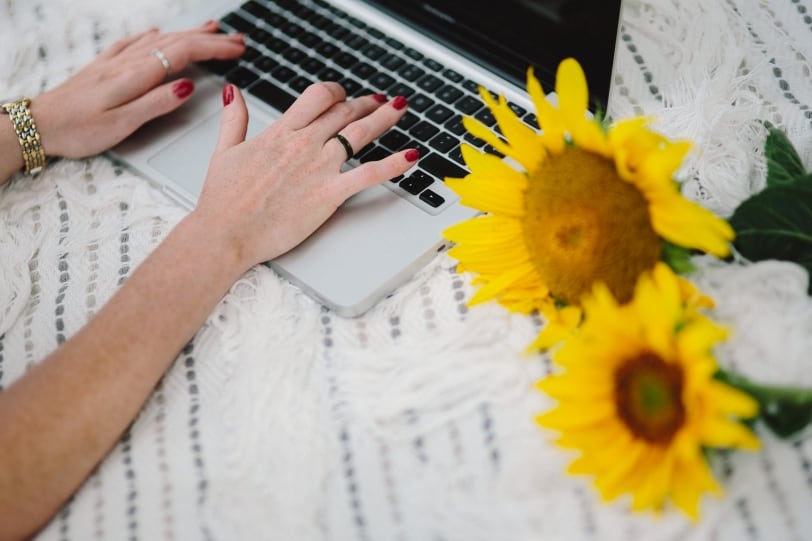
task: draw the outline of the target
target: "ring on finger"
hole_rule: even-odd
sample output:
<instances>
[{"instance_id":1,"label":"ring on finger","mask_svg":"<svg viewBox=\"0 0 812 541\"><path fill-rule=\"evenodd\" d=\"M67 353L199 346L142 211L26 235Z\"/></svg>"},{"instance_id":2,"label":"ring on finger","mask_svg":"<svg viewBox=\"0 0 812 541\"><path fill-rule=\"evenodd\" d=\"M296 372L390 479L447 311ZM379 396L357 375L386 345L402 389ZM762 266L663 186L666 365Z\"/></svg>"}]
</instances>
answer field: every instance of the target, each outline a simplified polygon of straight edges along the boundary
<instances>
[{"instance_id":1,"label":"ring on finger","mask_svg":"<svg viewBox=\"0 0 812 541\"><path fill-rule=\"evenodd\" d=\"M347 138L340 134L336 134L333 138L341 144L345 151L347 156L346 160L350 160L354 155L354 151L351 144L347 139Z\"/></svg>"},{"instance_id":2,"label":"ring on finger","mask_svg":"<svg viewBox=\"0 0 812 541\"><path fill-rule=\"evenodd\" d=\"M160 50L156 48L151 51L151 54L157 58L160 62L164 68L166 72L166 78L168 78L170 74L171 68L170 62L164 53Z\"/></svg>"}]
</instances>

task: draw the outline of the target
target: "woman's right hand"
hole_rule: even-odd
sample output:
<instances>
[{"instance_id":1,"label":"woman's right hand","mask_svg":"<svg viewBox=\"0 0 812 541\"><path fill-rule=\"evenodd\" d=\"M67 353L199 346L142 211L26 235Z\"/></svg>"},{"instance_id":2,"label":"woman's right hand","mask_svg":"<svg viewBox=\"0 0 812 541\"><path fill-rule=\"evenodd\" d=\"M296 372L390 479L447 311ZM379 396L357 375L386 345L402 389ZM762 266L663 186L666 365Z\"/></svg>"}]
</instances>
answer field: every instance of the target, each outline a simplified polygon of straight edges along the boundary
<instances>
[{"instance_id":1,"label":"woman's right hand","mask_svg":"<svg viewBox=\"0 0 812 541\"><path fill-rule=\"evenodd\" d=\"M406 111L406 99L400 96L388 101L381 95L366 96L348 100L342 87L336 83L326 82L310 85L281 118L256 137L245 142L248 115L243 97L233 85L227 84L223 90L224 107L218 141L212 157L206 181L197 206L189 218L207 224L204 228L211 241L221 242L224 249L231 251L242 271L254 265L277 257L300 243L319 227L346 199L365 188L402 174L414 165L419 156L415 149L404 150L378 161L369 162L344 172L340 170L347 159L347 151L334 136L340 132L355 150L361 149L396 123Z\"/></svg>"}]
</instances>

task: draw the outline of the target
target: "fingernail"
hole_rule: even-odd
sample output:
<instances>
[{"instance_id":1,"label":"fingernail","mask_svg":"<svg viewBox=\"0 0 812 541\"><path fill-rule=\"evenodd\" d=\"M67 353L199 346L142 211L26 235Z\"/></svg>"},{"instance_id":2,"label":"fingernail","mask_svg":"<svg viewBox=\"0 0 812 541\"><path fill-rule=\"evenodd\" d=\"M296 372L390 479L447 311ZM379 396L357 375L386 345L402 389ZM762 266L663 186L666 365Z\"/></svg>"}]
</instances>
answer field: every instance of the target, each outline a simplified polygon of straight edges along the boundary
<instances>
[{"instance_id":1,"label":"fingernail","mask_svg":"<svg viewBox=\"0 0 812 541\"><path fill-rule=\"evenodd\" d=\"M177 98L182 99L188 97L194 90L194 85L192 81L188 79L183 79L178 81L173 85L172 90Z\"/></svg>"},{"instance_id":2,"label":"fingernail","mask_svg":"<svg viewBox=\"0 0 812 541\"><path fill-rule=\"evenodd\" d=\"M417 161L420 155L420 152L416 149L410 149L405 152L405 157L408 162L413 162Z\"/></svg>"},{"instance_id":3,"label":"fingernail","mask_svg":"<svg viewBox=\"0 0 812 541\"><path fill-rule=\"evenodd\" d=\"M392 102L392 105L395 109L400 110L407 106L407 99L403 96L396 96Z\"/></svg>"},{"instance_id":4,"label":"fingernail","mask_svg":"<svg viewBox=\"0 0 812 541\"><path fill-rule=\"evenodd\" d=\"M387 99L385 95L381 93L377 93L372 96L378 103L384 103L388 100Z\"/></svg>"},{"instance_id":5,"label":"fingernail","mask_svg":"<svg viewBox=\"0 0 812 541\"><path fill-rule=\"evenodd\" d=\"M234 89L233 85L229 83L224 86L222 90L222 94L223 106L227 106L233 101L234 97Z\"/></svg>"}]
</instances>

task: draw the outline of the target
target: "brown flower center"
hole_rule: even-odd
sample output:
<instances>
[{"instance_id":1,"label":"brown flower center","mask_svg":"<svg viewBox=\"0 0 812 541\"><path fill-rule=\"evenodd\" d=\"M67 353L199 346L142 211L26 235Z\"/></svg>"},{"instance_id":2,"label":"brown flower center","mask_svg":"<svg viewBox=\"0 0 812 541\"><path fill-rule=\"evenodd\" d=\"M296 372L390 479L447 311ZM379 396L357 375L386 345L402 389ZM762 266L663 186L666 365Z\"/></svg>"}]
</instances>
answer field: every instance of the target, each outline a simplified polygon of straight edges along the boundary
<instances>
[{"instance_id":1,"label":"brown flower center","mask_svg":"<svg viewBox=\"0 0 812 541\"><path fill-rule=\"evenodd\" d=\"M615 399L618 415L635 436L655 444L668 444L684 422L686 415L682 399L684 375L681 367L666 362L657 355L650 353L645 353L640 356L629 360L619 367L615 374Z\"/></svg>"},{"instance_id":2,"label":"brown flower center","mask_svg":"<svg viewBox=\"0 0 812 541\"><path fill-rule=\"evenodd\" d=\"M662 244L651 225L647 201L636 187L620 178L612 161L576 147L570 147L558 155L550 155L529 181L523 227L526 245L536 269L554 296L564 301L577 304L585 293L589 292L596 281L605 282L618 300L624 302L631 298L637 278L641 272L652 268L661 256Z\"/></svg>"}]
</instances>

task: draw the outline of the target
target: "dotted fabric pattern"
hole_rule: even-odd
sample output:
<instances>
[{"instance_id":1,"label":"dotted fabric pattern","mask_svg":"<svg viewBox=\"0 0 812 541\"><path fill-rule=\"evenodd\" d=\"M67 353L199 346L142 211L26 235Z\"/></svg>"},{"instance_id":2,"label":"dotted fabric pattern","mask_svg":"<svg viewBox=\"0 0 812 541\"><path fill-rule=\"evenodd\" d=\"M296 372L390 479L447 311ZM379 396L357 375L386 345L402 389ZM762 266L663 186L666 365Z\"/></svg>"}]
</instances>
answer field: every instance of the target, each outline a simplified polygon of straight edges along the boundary
<instances>
[{"instance_id":1,"label":"dotted fabric pattern","mask_svg":"<svg viewBox=\"0 0 812 541\"><path fill-rule=\"evenodd\" d=\"M659 516L631 514L626 498L605 506L587 480L564 474L570 455L551 444L553 435L535 428L531 417L551 405L531 385L553 370L548 357L522 354L543 323L539 318L510 315L494 303L468 309L472 276L456 273L454 260L441 253L409 282L361 318L346 320L326 310L265 267L254 268L236 283L166 374L139 415L85 484L36 537L39 541L106 540L463 540L471 541L812 539L812 441L807 434L782 443L761 429L762 453L716 453L712 463L726 496L703 499L701 522L691 523L672 509ZM666 136L692 140L697 148L680 172L686 195L723 215L764 186L763 119L785 130L812 169L812 77L810 73L812 6L808 0L625 0L609 112L615 118L645 113ZM36 179L17 177L0 190L0 389L9 386L92 317L184 214L144 179L102 156L80 161L58 161ZM718 301L715 316L737 331L719 350L721 364L772 382L812 384L807 358L812 343L812 307L805 293L807 276L799 267L786 263L726 264L699 257L697 282ZM35 94L62 81L115 39L169 20L194 0L146 0L139 2L7 0L0 7L0 95Z\"/></svg>"}]
</instances>

